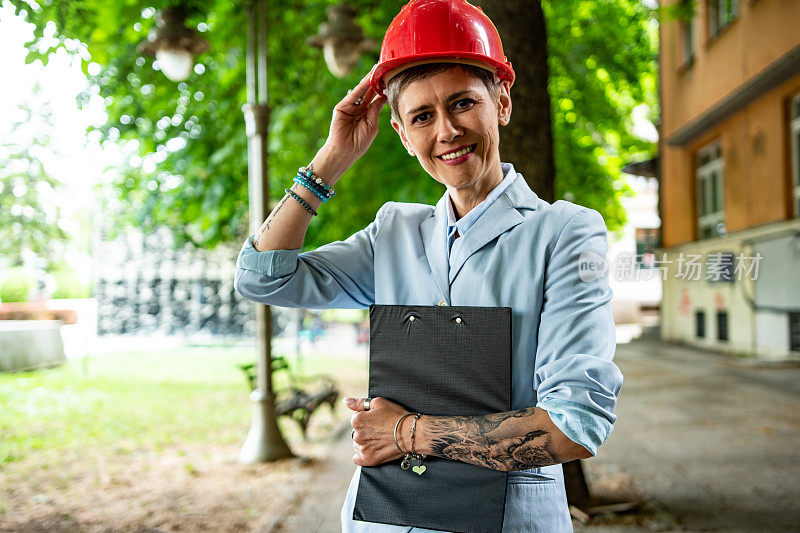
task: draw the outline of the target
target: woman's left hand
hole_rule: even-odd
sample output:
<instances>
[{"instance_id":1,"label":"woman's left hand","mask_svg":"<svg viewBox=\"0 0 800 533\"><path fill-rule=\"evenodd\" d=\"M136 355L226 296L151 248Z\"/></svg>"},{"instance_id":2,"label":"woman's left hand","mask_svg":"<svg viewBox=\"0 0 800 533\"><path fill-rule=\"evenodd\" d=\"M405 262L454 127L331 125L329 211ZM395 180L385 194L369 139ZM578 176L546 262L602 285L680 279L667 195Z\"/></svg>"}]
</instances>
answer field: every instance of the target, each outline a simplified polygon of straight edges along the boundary
<instances>
[{"instance_id":1,"label":"woman's left hand","mask_svg":"<svg viewBox=\"0 0 800 533\"><path fill-rule=\"evenodd\" d=\"M375 466L404 456L396 448L394 437L394 429L398 419L410 411L385 398L377 397L371 399L369 411L364 409L364 398L349 398L344 399L345 405L354 412L351 418L351 424L353 428L353 446L355 453L352 459L357 466ZM398 438L402 447L406 439L402 439L398 428Z\"/></svg>"}]
</instances>

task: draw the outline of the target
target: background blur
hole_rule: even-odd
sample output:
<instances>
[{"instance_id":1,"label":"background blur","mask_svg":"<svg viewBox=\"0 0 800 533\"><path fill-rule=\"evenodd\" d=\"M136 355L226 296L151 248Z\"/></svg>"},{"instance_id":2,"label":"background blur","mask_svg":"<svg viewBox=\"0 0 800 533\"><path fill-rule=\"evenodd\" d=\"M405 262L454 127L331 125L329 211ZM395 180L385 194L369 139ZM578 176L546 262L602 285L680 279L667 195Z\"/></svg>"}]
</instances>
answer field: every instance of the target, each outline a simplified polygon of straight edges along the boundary
<instances>
[{"instance_id":1,"label":"background blur","mask_svg":"<svg viewBox=\"0 0 800 533\"><path fill-rule=\"evenodd\" d=\"M272 309L272 347L281 432L297 458L246 466L235 459L248 430L256 353L254 307L233 291L236 255L248 233L248 143L242 106L251 99L245 82L250 2L225 0L0 1L0 358L0 530L172 530L337 531L339 507L352 471L348 414L336 399L366 392L369 338L366 311ZM800 527L798 468L800 431L800 112L800 2L780 0L542 0L545 29L503 36L503 28L539 9L539 2L477 2L497 24L514 67L536 59L523 51L539 41L545 49L546 113L554 166L549 183L532 183L533 190L599 210L609 227L608 265L618 342L617 360L625 377L615 432L596 457L583 463L593 502L573 511L576 530L788 530ZM393 0L352 0L350 11L329 0L269 0L267 12L268 172L272 203L279 199L299 166L306 164L326 139L332 107L377 61L382 34L403 3ZM348 172L309 229L304 250L346 237L371 222L386 200L434 204L445 191L403 150L384 112L380 132L369 152ZM206 45L199 54L175 57L148 54L160 15L181 7L180 26ZM326 62L336 51L318 46L333 28L344 28L355 43L338 66ZM501 143L523 147L536 169L543 150L516 130ZM537 104L516 84L515 119Z\"/></svg>"}]
</instances>

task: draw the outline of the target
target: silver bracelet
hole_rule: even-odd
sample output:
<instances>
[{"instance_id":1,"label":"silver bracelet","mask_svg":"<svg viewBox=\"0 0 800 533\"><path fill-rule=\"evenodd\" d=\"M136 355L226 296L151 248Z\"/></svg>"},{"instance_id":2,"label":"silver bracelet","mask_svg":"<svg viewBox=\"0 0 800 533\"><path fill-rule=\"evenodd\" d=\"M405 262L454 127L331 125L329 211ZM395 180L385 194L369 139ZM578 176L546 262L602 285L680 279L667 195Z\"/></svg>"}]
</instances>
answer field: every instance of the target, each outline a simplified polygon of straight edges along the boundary
<instances>
[{"instance_id":1,"label":"silver bracelet","mask_svg":"<svg viewBox=\"0 0 800 533\"><path fill-rule=\"evenodd\" d=\"M395 426L394 432L394 436L396 447L404 456L400 466L403 470L407 470L411 467L412 463L418 461L418 464L411 469L420 476L428 468L421 463L426 456L418 454L413 451L414 434L416 421L421 415L420 413L406 413L399 418ZM401 422L407 417L412 415L415 416L412 425L412 452L405 452L400 448L397 436L397 431Z\"/></svg>"}]
</instances>

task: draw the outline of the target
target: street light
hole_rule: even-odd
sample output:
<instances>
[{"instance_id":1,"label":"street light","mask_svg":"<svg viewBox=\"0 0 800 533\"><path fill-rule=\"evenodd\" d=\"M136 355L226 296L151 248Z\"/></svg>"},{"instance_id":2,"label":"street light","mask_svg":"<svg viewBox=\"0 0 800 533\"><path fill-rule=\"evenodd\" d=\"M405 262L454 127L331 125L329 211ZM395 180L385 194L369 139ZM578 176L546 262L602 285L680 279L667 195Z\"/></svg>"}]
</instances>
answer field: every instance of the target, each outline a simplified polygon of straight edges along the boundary
<instances>
[{"instance_id":1,"label":"street light","mask_svg":"<svg viewBox=\"0 0 800 533\"><path fill-rule=\"evenodd\" d=\"M269 191L267 168L267 142L269 115L267 96L267 22L268 0L249 0L246 4L247 13L246 80L247 102L243 107L245 130L248 140L248 172L251 233L256 230L269 213L268 208ZM272 383L271 326L271 310L269 306L254 303L257 360L256 387L250 397L254 408L250 430L239 454L239 461L247 463L273 461L294 456L280 433L275 412L275 394ZM158 13L155 27L146 41L139 45L140 52L156 56L165 75L173 81L181 81L191 73L194 56L207 50L210 45L185 25L186 13L182 8L166 8Z\"/></svg>"},{"instance_id":2,"label":"street light","mask_svg":"<svg viewBox=\"0 0 800 533\"><path fill-rule=\"evenodd\" d=\"M185 25L187 14L183 8L177 7L161 9L156 15L156 24L149 34L148 39L139 46L140 52L155 56L164 75L169 79L176 82L184 80L191 74L195 56L208 50L209 46L208 42Z\"/></svg>"},{"instance_id":3,"label":"street light","mask_svg":"<svg viewBox=\"0 0 800 533\"><path fill-rule=\"evenodd\" d=\"M256 231L269 214L268 151L267 147L269 116L267 81L268 75L268 27L267 22L268 0L250 0L247 4L247 16L246 80L247 102L243 107L248 145L249 218L251 234ZM257 360L256 388L250 396L253 406L253 417L247 437L239 453L239 461L245 463L273 461L294 456L280 433L275 411L275 395L272 379L272 315L270 306L254 303L255 328Z\"/></svg>"},{"instance_id":4,"label":"street light","mask_svg":"<svg viewBox=\"0 0 800 533\"><path fill-rule=\"evenodd\" d=\"M357 13L356 9L346 4L330 5L326 10L328 20L320 25L318 35L310 37L306 40L307 44L323 49L323 55L328 68L333 75L339 78L347 76L356 66L362 52L374 49L377 43L371 39L364 37L362 28L354 20Z\"/></svg>"}]
</instances>

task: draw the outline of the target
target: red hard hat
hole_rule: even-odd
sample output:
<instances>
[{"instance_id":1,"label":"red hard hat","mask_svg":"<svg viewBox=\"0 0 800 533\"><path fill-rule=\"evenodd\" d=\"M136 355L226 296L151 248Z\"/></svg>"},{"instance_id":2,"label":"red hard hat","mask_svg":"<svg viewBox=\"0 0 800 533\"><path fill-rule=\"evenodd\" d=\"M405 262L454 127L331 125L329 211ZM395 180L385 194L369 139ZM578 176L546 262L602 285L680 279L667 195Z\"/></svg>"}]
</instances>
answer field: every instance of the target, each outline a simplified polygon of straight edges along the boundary
<instances>
[{"instance_id":1,"label":"red hard hat","mask_svg":"<svg viewBox=\"0 0 800 533\"><path fill-rule=\"evenodd\" d=\"M506 80L513 84L515 75L511 64L504 55L499 33L489 18L477 7L464 0L411 0L394 19L387 30L383 40L379 61L373 70L370 83L378 94L383 95L388 80L402 70L418 64L440 62L450 62L471 64L492 70L500 80Z\"/></svg>"}]
</instances>

